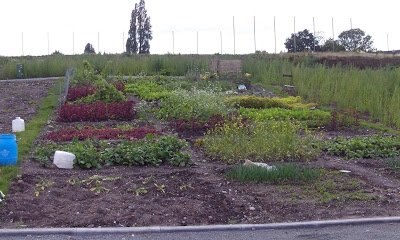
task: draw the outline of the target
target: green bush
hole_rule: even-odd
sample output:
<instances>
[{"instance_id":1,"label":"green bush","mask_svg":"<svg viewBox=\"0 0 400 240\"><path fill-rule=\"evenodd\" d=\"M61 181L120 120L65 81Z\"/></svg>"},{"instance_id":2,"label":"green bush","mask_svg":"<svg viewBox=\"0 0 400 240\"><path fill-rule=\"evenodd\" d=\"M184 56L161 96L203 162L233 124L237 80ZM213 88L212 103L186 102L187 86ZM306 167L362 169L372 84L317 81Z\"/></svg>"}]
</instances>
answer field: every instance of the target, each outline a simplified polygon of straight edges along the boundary
<instances>
[{"instance_id":1,"label":"green bush","mask_svg":"<svg viewBox=\"0 0 400 240\"><path fill-rule=\"evenodd\" d=\"M115 86L109 83L108 83L103 79L102 79L95 82L96 89L97 89L95 93L86 97L77 100L76 103L92 103L98 101L108 103L126 101L127 99L125 95L120 91L117 90Z\"/></svg>"},{"instance_id":2,"label":"green bush","mask_svg":"<svg viewBox=\"0 0 400 240\"><path fill-rule=\"evenodd\" d=\"M98 78L96 75L94 70L91 65L88 61L84 60L81 67L79 67L76 71L74 75L74 77L70 83L71 86L76 86L87 85L95 82Z\"/></svg>"}]
</instances>

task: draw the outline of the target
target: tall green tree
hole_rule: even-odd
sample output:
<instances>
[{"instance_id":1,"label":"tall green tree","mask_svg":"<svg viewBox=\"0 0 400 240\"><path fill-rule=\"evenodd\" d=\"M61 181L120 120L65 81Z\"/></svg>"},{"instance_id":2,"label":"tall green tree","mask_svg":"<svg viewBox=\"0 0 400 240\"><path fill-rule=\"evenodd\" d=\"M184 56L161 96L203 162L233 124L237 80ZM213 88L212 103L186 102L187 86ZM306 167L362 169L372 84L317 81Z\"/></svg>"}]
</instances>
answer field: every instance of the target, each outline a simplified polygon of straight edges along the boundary
<instances>
[{"instance_id":1,"label":"tall green tree","mask_svg":"<svg viewBox=\"0 0 400 240\"><path fill-rule=\"evenodd\" d=\"M150 18L147 14L147 10L145 8L145 0L140 0L139 4L136 3L134 9L131 14L130 27L128 34L128 38L126 44L126 52L133 54L140 53L138 54L150 53L150 40L152 40L152 33L151 29L152 27L150 23Z\"/></svg>"},{"instance_id":2,"label":"tall green tree","mask_svg":"<svg viewBox=\"0 0 400 240\"><path fill-rule=\"evenodd\" d=\"M302 30L304 31L300 31L296 34L291 34L291 37L286 39L285 44L284 42L286 49L290 52L299 52L310 51L314 51L314 45L315 47L315 51L320 51L319 40L311 33L306 29Z\"/></svg>"},{"instance_id":3,"label":"tall green tree","mask_svg":"<svg viewBox=\"0 0 400 240\"><path fill-rule=\"evenodd\" d=\"M93 44L87 43L84 50L84 53L87 54L93 53L94 54L96 53L94 47L91 45Z\"/></svg>"},{"instance_id":4,"label":"tall green tree","mask_svg":"<svg viewBox=\"0 0 400 240\"><path fill-rule=\"evenodd\" d=\"M321 45L321 51L324 52L341 52L345 51L345 49L339 42L339 40L334 40L331 38L329 38L329 39L325 41L323 45Z\"/></svg>"},{"instance_id":5,"label":"tall green tree","mask_svg":"<svg viewBox=\"0 0 400 240\"><path fill-rule=\"evenodd\" d=\"M344 47L346 51L365 52L369 52L377 50L373 47L373 43L372 38L370 35L365 35L364 31L358 28L355 29L353 29L346 31L344 31L338 36L340 44Z\"/></svg>"}]
</instances>

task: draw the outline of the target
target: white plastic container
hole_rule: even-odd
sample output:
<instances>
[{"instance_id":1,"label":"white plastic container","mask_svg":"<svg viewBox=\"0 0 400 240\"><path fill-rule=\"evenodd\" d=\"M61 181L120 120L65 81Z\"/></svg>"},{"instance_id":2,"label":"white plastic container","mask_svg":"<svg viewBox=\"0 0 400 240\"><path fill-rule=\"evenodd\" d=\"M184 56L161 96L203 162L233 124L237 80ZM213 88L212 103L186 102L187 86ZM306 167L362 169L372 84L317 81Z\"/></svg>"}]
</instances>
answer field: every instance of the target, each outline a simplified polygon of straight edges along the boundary
<instances>
[{"instance_id":1,"label":"white plastic container","mask_svg":"<svg viewBox=\"0 0 400 240\"><path fill-rule=\"evenodd\" d=\"M73 168L73 163L76 156L73 154L68 152L62 151L56 151L55 153L53 162L58 168L71 169Z\"/></svg>"},{"instance_id":2,"label":"white plastic container","mask_svg":"<svg viewBox=\"0 0 400 240\"><path fill-rule=\"evenodd\" d=\"M12 120L12 132L20 132L25 130L25 125L24 120L19 117L16 117L16 119Z\"/></svg>"}]
</instances>

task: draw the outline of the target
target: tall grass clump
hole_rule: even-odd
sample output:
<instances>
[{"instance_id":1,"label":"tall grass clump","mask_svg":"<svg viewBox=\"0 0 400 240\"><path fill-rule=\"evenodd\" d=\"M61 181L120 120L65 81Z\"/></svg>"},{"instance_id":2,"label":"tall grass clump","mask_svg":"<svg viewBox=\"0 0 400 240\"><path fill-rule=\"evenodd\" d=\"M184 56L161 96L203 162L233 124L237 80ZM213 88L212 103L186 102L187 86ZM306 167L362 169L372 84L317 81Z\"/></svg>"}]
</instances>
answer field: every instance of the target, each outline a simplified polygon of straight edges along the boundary
<instances>
[{"instance_id":1,"label":"tall grass clump","mask_svg":"<svg viewBox=\"0 0 400 240\"><path fill-rule=\"evenodd\" d=\"M276 166L274 170L267 170L266 168L257 166L246 166L242 165L234 166L225 173L226 178L237 180L241 182L265 182L280 183L283 181L304 181L313 180L318 178L319 173L318 169L302 166L297 165L299 164L289 164L283 165Z\"/></svg>"},{"instance_id":2,"label":"tall grass clump","mask_svg":"<svg viewBox=\"0 0 400 240\"><path fill-rule=\"evenodd\" d=\"M315 143L311 134L306 131L303 136L300 136L300 125L293 123L288 120L282 121L275 121L261 122L245 123L241 120L236 120L225 124L207 132L204 141L204 149L207 156L211 159L218 160L230 164L242 162L246 159L263 162L268 161L309 161L318 156L321 151L319 147Z\"/></svg>"},{"instance_id":3,"label":"tall grass clump","mask_svg":"<svg viewBox=\"0 0 400 240\"><path fill-rule=\"evenodd\" d=\"M365 69L361 70L353 67L345 67L337 66L329 68L320 64L314 68L298 66L294 69L295 90L303 97L307 100L316 102L322 105L336 104L341 109L353 109L362 112L368 113L372 121L379 121L385 125L400 128L400 69L383 68L379 70Z\"/></svg>"},{"instance_id":4,"label":"tall grass clump","mask_svg":"<svg viewBox=\"0 0 400 240\"><path fill-rule=\"evenodd\" d=\"M194 118L200 120L206 121L212 116L219 114L225 115L227 111L225 104L223 100L223 94L217 90L211 89L202 89L192 88L190 91L182 89L180 89L173 91L165 98L161 99L160 104L160 108L157 114L159 118L166 120L178 119L182 119L187 120Z\"/></svg>"}]
</instances>

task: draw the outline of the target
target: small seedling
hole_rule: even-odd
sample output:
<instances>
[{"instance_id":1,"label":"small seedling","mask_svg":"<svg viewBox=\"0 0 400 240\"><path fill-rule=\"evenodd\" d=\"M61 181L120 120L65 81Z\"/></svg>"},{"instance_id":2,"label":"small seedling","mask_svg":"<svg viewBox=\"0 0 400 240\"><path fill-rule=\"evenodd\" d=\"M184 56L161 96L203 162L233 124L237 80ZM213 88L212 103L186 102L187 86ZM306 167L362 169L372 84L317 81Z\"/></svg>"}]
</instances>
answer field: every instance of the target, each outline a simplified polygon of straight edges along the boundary
<instances>
[{"instance_id":1,"label":"small seedling","mask_svg":"<svg viewBox=\"0 0 400 240\"><path fill-rule=\"evenodd\" d=\"M155 182L154 184L158 189L159 190L163 192L164 194L165 192L165 185L164 184L160 185L157 185Z\"/></svg>"},{"instance_id":2,"label":"small seedling","mask_svg":"<svg viewBox=\"0 0 400 240\"><path fill-rule=\"evenodd\" d=\"M129 188L128 191L132 191L135 192L136 196L139 196L141 194L146 194L148 192L145 188L141 187L139 189L135 183L130 190Z\"/></svg>"},{"instance_id":3,"label":"small seedling","mask_svg":"<svg viewBox=\"0 0 400 240\"><path fill-rule=\"evenodd\" d=\"M45 190L45 188L50 186L53 185L54 182L50 181L51 180L47 180L44 178L40 178L40 179L39 183L37 183L34 189L35 189L35 196L39 196L39 194L40 192Z\"/></svg>"},{"instance_id":4,"label":"small seedling","mask_svg":"<svg viewBox=\"0 0 400 240\"><path fill-rule=\"evenodd\" d=\"M108 192L110 190L102 186L102 182L98 180L96 180L96 186L91 188L90 190L92 191L96 191L96 193L100 193L102 191Z\"/></svg>"},{"instance_id":5,"label":"small seedling","mask_svg":"<svg viewBox=\"0 0 400 240\"><path fill-rule=\"evenodd\" d=\"M191 184L191 183L187 184L184 184L179 187L181 191L182 190L186 190L188 188L194 189L194 188Z\"/></svg>"},{"instance_id":6,"label":"small seedling","mask_svg":"<svg viewBox=\"0 0 400 240\"><path fill-rule=\"evenodd\" d=\"M148 177L142 182L142 183L146 185L148 183L151 181L155 183L157 182L156 178L152 175Z\"/></svg>"}]
</instances>

